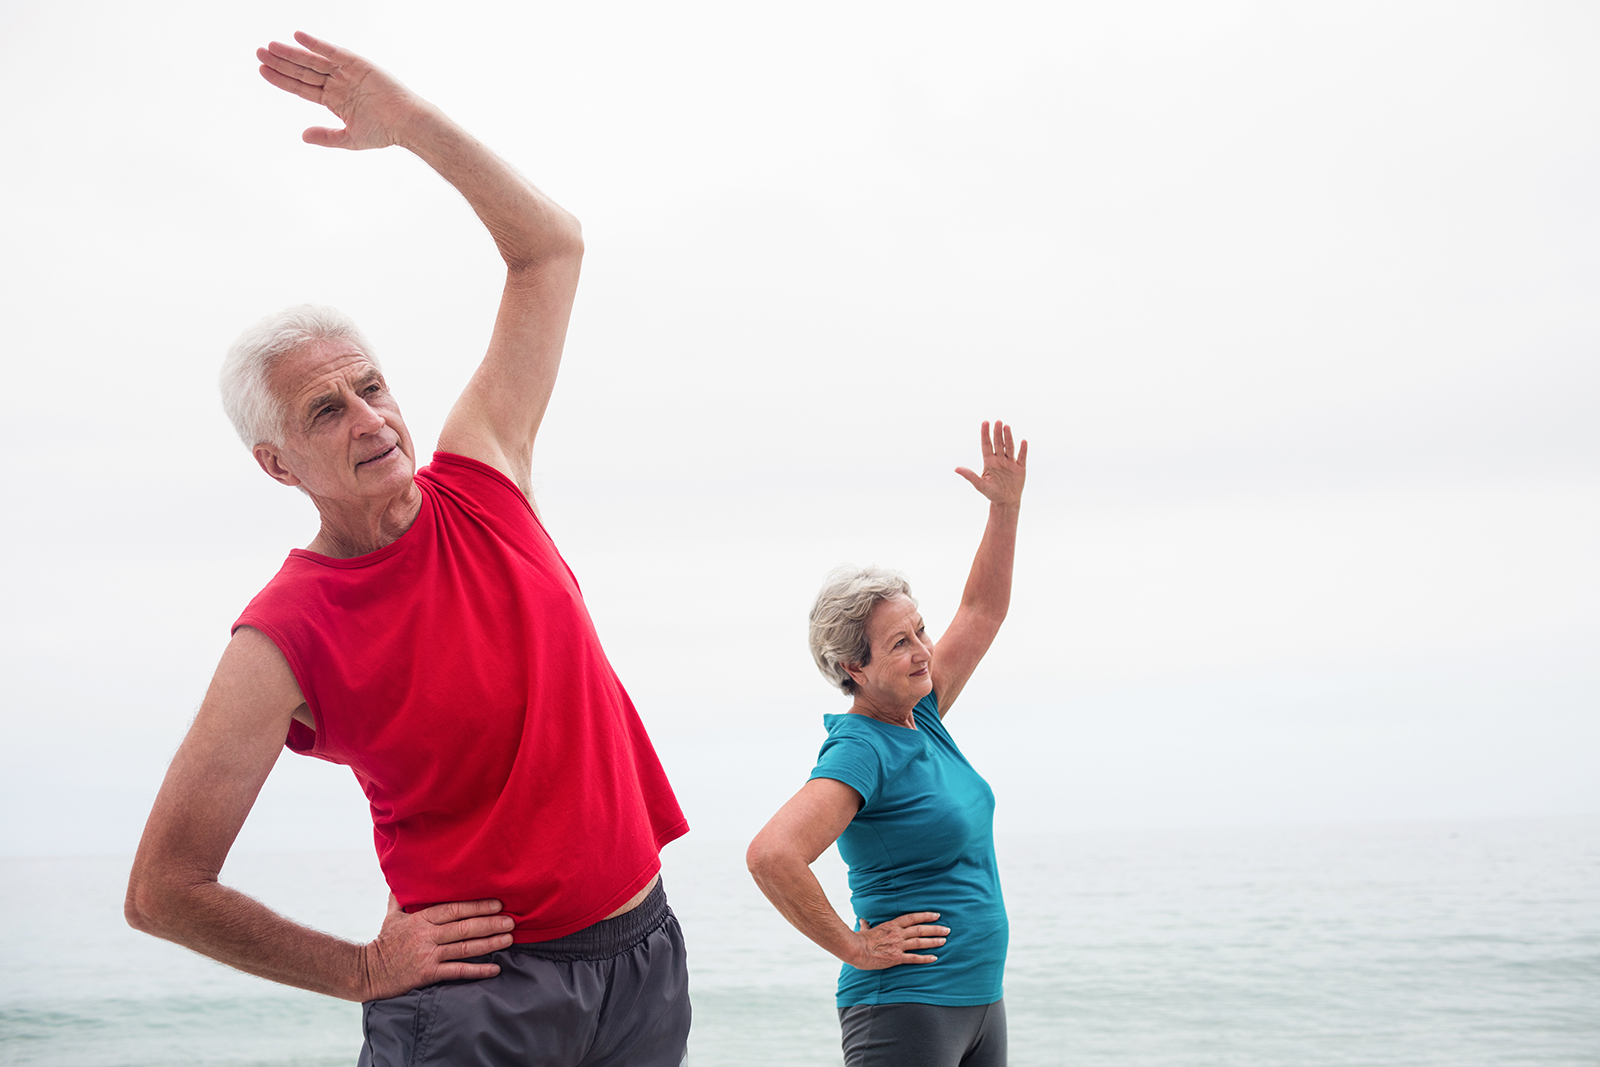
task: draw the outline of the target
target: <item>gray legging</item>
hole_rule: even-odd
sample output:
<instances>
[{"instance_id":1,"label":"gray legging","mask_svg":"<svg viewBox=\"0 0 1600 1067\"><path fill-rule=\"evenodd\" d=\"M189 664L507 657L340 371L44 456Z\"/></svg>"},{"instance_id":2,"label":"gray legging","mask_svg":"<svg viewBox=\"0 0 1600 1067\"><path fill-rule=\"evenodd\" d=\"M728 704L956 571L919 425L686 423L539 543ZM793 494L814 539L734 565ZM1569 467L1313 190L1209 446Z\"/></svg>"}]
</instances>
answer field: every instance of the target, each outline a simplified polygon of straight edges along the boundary
<instances>
[{"instance_id":1,"label":"gray legging","mask_svg":"<svg viewBox=\"0 0 1600 1067\"><path fill-rule=\"evenodd\" d=\"M845 1067L1006 1067L1006 1026L1003 1000L988 1005L948 1006L913 1003L851 1006L839 1009Z\"/></svg>"}]
</instances>

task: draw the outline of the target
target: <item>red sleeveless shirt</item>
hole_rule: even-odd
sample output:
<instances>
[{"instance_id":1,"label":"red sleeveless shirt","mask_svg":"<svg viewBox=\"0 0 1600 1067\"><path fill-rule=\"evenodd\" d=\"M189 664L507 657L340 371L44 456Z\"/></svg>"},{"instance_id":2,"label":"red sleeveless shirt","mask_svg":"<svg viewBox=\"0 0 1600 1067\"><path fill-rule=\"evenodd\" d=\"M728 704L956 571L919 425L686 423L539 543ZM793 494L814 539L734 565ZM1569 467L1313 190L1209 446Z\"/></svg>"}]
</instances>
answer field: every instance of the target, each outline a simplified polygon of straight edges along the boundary
<instances>
[{"instance_id":1,"label":"red sleeveless shirt","mask_svg":"<svg viewBox=\"0 0 1600 1067\"><path fill-rule=\"evenodd\" d=\"M377 855L391 889L408 912L445 901L496 898L516 921L516 942L558 938L601 920L643 888L659 870L659 850L688 827L636 711L604 654L575 579L522 493L501 472L469 458L438 452L415 476L423 502L414 524L397 540L372 554L340 560L297 549L234 624L264 632L285 655L318 728L293 723L285 743L291 750L350 766L370 801Z\"/></svg>"}]
</instances>

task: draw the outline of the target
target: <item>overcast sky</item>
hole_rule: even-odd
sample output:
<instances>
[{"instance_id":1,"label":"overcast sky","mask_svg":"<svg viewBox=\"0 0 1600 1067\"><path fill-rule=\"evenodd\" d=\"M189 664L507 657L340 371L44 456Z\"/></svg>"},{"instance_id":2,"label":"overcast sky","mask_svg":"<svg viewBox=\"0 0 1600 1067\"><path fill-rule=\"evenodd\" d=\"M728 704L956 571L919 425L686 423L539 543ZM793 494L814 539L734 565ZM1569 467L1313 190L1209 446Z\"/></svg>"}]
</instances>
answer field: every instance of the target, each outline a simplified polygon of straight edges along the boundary
<instances>
[{"instance_id":1,"label":"overcast sky","mask_svg":"<svg viewBox=\"0 0 1600 1067\"><path fill-rule=\"evenodd\" d=\"M1001 416L1032 442L1012 616L949 724L998 793L1002 831L1600 812L1600 308L1600 9L1583 4L1219 4L21 3L0 3L0 99L7 133L0 214L5 330L0 426L10 470L5 524L0 853L128 851L240 609L316 525L310 505L260 474L222 416L214 383L221 354L244 325L291 302L332 302L358 318L380 353L424 452L488 339L502 265L461 198L403 150L355 154L306 147L298 132L326 114L259 79L253 49L300 27L369 56L446 109L583 220L588 251L561 377L535 456L536 495L700 834L747 837L805 779L827 712L844 710L809 663L803 618L823 574L836 563L874 561L906 570L935 631L949 621L986 511L952 467L976 464L978 421ZM366 847L362 798L346 771L285 755L239 847Z\"/></svg>"}]
</instances>

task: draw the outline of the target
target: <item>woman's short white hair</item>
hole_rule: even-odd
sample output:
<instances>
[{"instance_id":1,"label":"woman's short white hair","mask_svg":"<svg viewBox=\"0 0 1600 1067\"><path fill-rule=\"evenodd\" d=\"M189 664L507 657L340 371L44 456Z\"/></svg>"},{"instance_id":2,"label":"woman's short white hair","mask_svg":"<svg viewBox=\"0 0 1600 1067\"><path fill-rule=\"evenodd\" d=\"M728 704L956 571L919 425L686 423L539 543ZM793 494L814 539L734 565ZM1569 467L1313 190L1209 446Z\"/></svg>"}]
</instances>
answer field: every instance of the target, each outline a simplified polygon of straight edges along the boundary
<instances>
[{"instance_id":1,"label":"woman's short white hair","mask_svg":"<svg viewBox=\"0 0 1600 1067\"><path fill-rule=\"evenodd\" d=\"M350 317L332 307L302 303L265 318L244 331L232 345L224 360L219 381L224 409L239 436L250 449L262 442L281 446L286 412L284 400L273 393L270 382L271 369L287 354L308 343L318 341L350 340L377 366L371 347Z\"/></svg>"},{"instance_id":2,"label":"woman's short white hair","mask_svg":"<svg viewBox=\"0 0 1600 1067\"><path fill-rule=\"evenodd\" d=\"M900 573L872 566L860 567L845 565L830 572L817 596L809 617L809 644L816 664L828 682L848 694L855 693L856 685L845 669L845 664L860 667L870 662L871 653L866 631L868 617L878 602L905 595L915 605L907 580Z\"/></svg>"}]
</instances>

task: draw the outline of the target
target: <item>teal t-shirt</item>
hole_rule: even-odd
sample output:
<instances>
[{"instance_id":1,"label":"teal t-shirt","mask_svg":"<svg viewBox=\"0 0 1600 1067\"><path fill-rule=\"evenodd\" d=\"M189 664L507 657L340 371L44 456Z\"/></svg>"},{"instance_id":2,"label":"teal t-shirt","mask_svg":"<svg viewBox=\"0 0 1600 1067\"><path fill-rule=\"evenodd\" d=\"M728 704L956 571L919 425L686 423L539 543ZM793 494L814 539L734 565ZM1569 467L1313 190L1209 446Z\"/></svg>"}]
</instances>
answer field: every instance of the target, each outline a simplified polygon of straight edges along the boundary
<instances>
[{"instance_id":1,"label":"teal t-shirt","mask_svg":"<svg viewBox=\"0 0 1600 1067\"><path fill-rule=\"evenodd\" d=\"M881 970L841 969L837 1006L907 1003L983 1005L1001 1000L1008 930L992 839L994 796L984 779L970 766L939 719L936 694L929 694L914 709L915 730L855 714L824 715L827 736L810 777L834 779L855 788L865 802L837 842L848 867L854 914L874 925L911 912L934 911L951 931L943 947L922 952L939 958L932 964L904 964Z\"/></svg>"}]
</instances>

